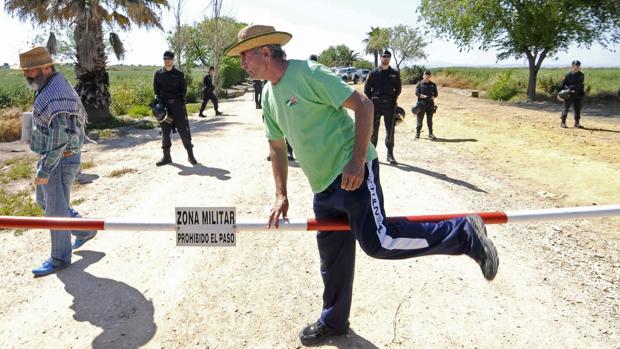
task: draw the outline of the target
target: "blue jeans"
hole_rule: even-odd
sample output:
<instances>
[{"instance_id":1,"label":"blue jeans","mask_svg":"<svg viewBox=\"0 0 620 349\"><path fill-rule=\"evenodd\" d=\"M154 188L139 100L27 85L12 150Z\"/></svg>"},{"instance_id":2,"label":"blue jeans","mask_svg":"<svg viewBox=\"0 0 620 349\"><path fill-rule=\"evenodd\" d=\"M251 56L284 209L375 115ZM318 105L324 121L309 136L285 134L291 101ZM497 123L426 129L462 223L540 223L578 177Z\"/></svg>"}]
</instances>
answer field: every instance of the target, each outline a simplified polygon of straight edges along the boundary
<instances>
[{"instance_id":1,"label":"blue jeans","mask_svg":"<svg viewBox=\"0 0 620 349\"><path fill-rule=\"evenodd\" d=\"M36 198L37 202L44 211L46 217L75 217L70 208L70 193L72 184L80 169L80 154L75 154L68 157L62 157L58 165L50 174L47 184L36 186ZM88 238L97 232L88 231L51 230L51 257L50 261L55 265L60 266L71 263L71 254L72 250L71 241L71 233L78 238Z\"/></svg>"},{"instance_id":2,"label":"blue jeans","mask_svg":"<svg viewBox=\"0 0 620 349\"><path fill-rule=\"evenodd\" d=\"M351 305L355 263L355 247L357 241L364 252L371 257L381 259L402 259L436 254L453 255L465 254L472 257L480 253L481 245L473 229L463 217L439 222L423 223L404 221L387 221L383 203L383 195L379 178L379 166L377 158L366 163L364 183L356 191L346 191L341 188L341 175L337 177L331 185L323 191L314 195L313 209L316 217L322 219L347 219L351 227L351 231L342 232L321 231L317 232L317 242L321 261L320 270L324 285L323 304L320 320L326 326L338 330L347 328Z\"/></svg>"}]
</instances>

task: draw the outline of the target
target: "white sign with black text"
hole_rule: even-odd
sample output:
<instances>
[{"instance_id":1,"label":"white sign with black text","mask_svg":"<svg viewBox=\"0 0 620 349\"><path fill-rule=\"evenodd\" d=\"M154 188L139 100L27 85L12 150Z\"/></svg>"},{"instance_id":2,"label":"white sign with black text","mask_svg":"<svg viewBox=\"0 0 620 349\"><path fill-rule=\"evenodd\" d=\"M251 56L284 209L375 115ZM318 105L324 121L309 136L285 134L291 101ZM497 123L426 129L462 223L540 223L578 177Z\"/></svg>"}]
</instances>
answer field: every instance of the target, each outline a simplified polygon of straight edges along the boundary
<instances>
[{"instance_id":1,"label":"white sign with black text","mask_svg":"<svg viewBox=\"0 0 620 349\"><path fill-rule=\"evenodd\" d=\"M233 207L175 207L176 243L177 246L236 246L236 231L235 227L236 219L236 209Z\"/></svg>"}]
</instances>

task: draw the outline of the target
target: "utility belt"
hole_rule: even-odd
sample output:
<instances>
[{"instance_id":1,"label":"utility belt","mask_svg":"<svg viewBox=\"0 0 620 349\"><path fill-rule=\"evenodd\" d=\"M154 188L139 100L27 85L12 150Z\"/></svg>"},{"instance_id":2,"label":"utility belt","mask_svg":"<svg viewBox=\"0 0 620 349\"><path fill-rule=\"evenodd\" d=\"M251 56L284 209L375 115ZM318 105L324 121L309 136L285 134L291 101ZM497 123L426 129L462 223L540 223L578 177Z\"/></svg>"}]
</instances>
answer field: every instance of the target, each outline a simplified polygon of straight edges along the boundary
<instances>
[{"instance_id":1,"label":"utility belt","mask_svg":"<svg viewBox=\"0 0 620 349\"><path fill-rule=\"evenodd\" d=\"M184 100L176 98L178 99L163 99L163 102L167 104L175 104L183 102L183 101Z\"/></svg>"},{"instance_id":2,"label":"utility belt","mask_svg":"<svg viewBox=\"0 0 620 349\"><path fill-rule=\"evenodd\" d=\"M370 99L374 102L372 103L385 104L395 104L396 100L396 98L392 97L386 97L374 96Z\"/></svg>"}]
</instances>

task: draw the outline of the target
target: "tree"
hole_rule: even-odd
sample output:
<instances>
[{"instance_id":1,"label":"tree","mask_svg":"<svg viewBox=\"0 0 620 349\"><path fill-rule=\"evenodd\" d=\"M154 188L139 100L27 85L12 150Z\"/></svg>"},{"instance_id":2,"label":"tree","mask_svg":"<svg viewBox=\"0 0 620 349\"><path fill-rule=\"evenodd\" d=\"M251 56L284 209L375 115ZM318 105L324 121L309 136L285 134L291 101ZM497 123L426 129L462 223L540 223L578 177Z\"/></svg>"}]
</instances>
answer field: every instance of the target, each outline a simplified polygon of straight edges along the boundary
<instances>
[{"instance_id":1,"label":"tree","mask_svg":"<svg viewBox=\"0 0 620 349\"><path fill-rule=\"evenodd\" d=\"M352 66L354 62L360 60L359 54L352 50L347 46L343 44L329 47L320 53L318 58L318 62L329 67L336 66Z\"/></svg>"},{"instance_id":2,"label":"tree","mask_svg":"<svg viewBox=\"0 0 620 349\"><path fill-rule=\"evenodd\" d=\"M453 38L461 49L470 49L477 43L482 50L494 49L498 52L497 59L502 60L512 57L517 59L526 58L529 66L528 99L533 100L536 94L537 74L545 58L554 56L561 51L566 51L571 44L588 47L596 41L604 47L620 42L620 3L616 0L541 0L533 1L511 0L423 0L418 10L427 24L441 36Z\"/></svg>"},{"instance_id":3,"label":"tree","mask_svg":"<svg viewBox=\"0 0 620 349\"><path fill-rule=\"evenodd\" d=\"M22 20L28 20L40 25L49 26L57 25L65 28L69 27L73 28L73 38L75 42L75 50L76 62L74 69L77 80L76 90L80 96L88 114L90 122L101 122L111 118L109 108L110 104L109 79L106 67L107 56L104 41L104 26L128 31L133 23L139 27L162 29L160 22L159 10L163 7L167 7L167 0L143 0L137 1L115 0L76 0L54 1L32 0L5 0L5 7L6 11ZM124 55L124 48L119 36L114 32L109 33L109 42L115 55L121 60ZM54 49L55 36L51 34L48 43L48 48Z\"/></svg>"},{"instance_id":4,"label":"tree","mask_svg":"<svg viewBox=\"0 0 620 349\"><path fill-rule=\"evenodd\" d=\"M367 33L367 37L362 41L365 45L365 53L374 55L374 66L376 67L378 64L378 57L382 50L388 47L390 37L390 33L387 28L375 27L371 27L371 31Z\"/></svg>"},{"instance_id":5,"label":"tree","mask_svg":"<svg viewBox=\"0 0 620 349\"><path fill-rule=\"evenodd\" d=\"M182 19L183 11L186 1L187 0L172 0L173 2L171 7L175 21L175 26L173 34L169 34L168 41L170 45L173 49L175 54L176 60L179 66L183 66L185 56L184 54L184 50L186 42L186 30L183 30Z\"/></svg>"},{"instance_id":6,"label":"tree","mask_svg":"<svg viewBox=\"0 0 620 349\"><path fill-rule=\"evenodd\" d=\"M423 37L413 28L405 25L399 25L389 29L390 38L388 46L391 50L397 68L400 72L400 64L407 61L415 59L425 59L426 57L424 50L428 43L424 41Z\"/></svg>"},{"instance_id":7,"label":"tree","mask_svg":"<svg viewBox=\"0 0 620 349\"><path fill-rule=\"evenodd\" d=\"M205 66L215 66L215 71L214 84L216 87L216 91L220 91L224 82L221 76L221 71L225 49L234 44L237 40L237 34L239 30L246 26L246 24L239 22L233 18L220 16L216 18L206 18L199 22L187 27L182 28L187 31L185 49L187 62L193 64L199 64ZM230 67L230 62L226 62L226 66Z\"/></svg>"}]
</instances>

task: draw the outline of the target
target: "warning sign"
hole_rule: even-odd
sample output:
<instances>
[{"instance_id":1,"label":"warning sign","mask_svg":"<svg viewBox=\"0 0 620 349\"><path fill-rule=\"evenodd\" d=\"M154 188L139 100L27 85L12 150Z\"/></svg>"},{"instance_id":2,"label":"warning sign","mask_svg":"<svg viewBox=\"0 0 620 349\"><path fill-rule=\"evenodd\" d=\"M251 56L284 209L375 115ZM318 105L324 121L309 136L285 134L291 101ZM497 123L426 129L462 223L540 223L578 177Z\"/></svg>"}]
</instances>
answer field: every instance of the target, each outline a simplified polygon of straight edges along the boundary
<instances>
[{"instance_id":1,"label":"warning sign","mask_svg":"<svg viewBox=\"0 0 620 349\"><path fill-rule=\"evenodd\" d=\"M217 207L213 208L205 207L175 207L176 241L176 246L236 246L236 231L235 227L236 219L236 211L234 207Z\"/></svg>"}]
</instances>

